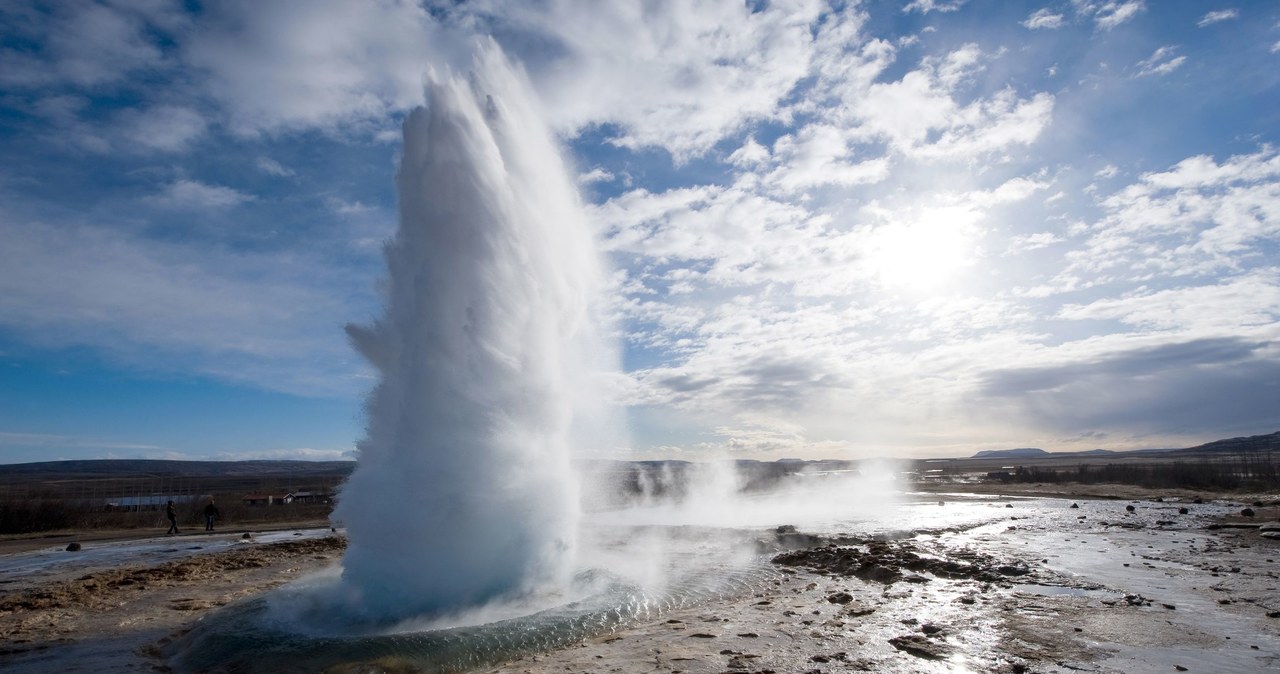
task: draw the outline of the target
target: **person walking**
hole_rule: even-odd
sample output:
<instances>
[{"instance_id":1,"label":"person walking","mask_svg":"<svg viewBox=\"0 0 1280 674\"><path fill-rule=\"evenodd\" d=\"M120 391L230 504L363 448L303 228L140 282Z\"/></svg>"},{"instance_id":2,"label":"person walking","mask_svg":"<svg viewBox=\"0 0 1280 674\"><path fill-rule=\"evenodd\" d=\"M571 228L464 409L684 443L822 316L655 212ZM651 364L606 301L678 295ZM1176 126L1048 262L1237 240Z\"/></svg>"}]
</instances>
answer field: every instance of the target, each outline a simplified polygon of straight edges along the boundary
<instances>
[{"instance_id":1,"label":"person walking","mask_svg":"<svg viewBox=\"0 0 1280 674\"><path fill-rule=\"evenodd\" d=\"M209 502L205 507L203 511L205 517L206 527L205 531L214 531L214 522L220 517L220 513L212 498L210 498Z\"/></svg>"},{"instance_id":2,"label":"person walking","mask_svg":"<svg viewBox=\"0 0 1280 674\"><path fill-rule=\"evenodd\" d=\"M170 527L166 534L178 534L179 532L176 521L176 513L173 501L169 500L166 507L166 516L170 523Z\"/></svg>"}]
</instances>

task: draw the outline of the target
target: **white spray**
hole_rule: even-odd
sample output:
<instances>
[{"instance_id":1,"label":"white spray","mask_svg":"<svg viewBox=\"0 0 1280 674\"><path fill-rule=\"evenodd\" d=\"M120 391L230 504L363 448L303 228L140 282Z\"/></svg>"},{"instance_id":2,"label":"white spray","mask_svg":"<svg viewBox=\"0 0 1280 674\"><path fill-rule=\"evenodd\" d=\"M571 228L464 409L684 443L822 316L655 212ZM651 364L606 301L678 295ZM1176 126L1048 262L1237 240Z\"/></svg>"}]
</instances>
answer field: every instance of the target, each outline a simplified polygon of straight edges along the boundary
<instances>
[{"instance_id":1,"label":"white spray","mask_svg":"<svg viewBox=\"0 0 1280 674\"><path fill-rule=\"evenodd\" d=\"M572 180L547 128L538 115L526 80L491 41L480 46L470 77L433 77L427 87L427 105L412 112L404 123L404 152L398 175L400 229L385 250L389 270L386 315L369 327L347 327L355 346L378 370L382 378L367 402L367 436L359 445L359 465L344 488L335 517L347 526L349 545L343 564L342 584L354 609L369 618L391 619L444 612L518 595L565 580L572 571L579 498L570 463L570 449L604 414L595 375L616 365L616 349L600 338L598 293L604 286L604 269Z\"/></svg>"}]
</instances>

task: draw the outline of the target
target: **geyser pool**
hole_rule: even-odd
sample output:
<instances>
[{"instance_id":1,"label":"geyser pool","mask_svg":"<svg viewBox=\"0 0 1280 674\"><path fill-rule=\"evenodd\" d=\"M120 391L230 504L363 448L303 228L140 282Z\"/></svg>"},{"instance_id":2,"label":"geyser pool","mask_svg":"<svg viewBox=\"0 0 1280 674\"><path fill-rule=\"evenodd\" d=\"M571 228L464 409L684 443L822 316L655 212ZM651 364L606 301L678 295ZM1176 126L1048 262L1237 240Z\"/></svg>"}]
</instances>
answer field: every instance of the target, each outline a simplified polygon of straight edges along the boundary
<instances>
[{"instance_id":1,"label":"geyser pool","mask_svg":"<svg viewBox=\"0 0 1280 674\"><path fill-rule=\"evenodd\" d=\"M350 546L343 561L342 586L344 609L370 621L446 612L565 583L572 572L579 497L568 451L602 411L593 382L615 357L597 325L598 295L605 283L602 262L570 175L536 109L526 81L491 42L480 46L470 78L448 75L429 78L426 106L413 111L403 123L404 147L398 175L399 229L385 251L389 274L385 315L367 327L347 327L355 347L377 368L381 380L367 402L367 436L359 445L358 467L342 490L335 518L346 526Z\"/></svg>"}]
</instances>

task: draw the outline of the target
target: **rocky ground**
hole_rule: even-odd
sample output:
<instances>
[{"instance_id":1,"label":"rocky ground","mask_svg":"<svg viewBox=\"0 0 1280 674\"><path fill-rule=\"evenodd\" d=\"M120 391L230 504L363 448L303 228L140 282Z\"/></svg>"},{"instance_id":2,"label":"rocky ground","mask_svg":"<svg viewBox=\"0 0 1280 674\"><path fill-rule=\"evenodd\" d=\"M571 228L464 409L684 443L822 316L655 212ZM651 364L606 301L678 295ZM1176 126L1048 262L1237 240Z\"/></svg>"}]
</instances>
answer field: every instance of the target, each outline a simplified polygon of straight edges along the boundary
<instances>
[{"instance_id":1,"label":"rocky ground","mask_svg":"<svg viewBox=\"0 0 1280 674\"><path fill-rule=\"evenodd\" d=\"M0 593L0 670L7 672L108 672L167 671L158 658L158 648L187 628L194 619L215 608L259 593L336 562L345 546L345 540L336 536L256 545L250 541L224 551L198 555L156 565L141 563L94 571L26 587L17 579Z\"/></svg>"},{"instance_id":2,"label":"rocky ground","mask_svg":"<svg viewBox=\"0 0 1280 674\"><path fill-rule=\"evenodd\" d=\"M490 672L743 672L1064 672L1280 671L1280 540L1263 536L1261 523L1280 519L1280 501L1264 495L1227 501L1191 494L1165 496L1143 493L1140 499L1046 499L938 497L936 508L983 508L978 525L923 530L884 538L778 529L765 542L774 549L761 582L752 593L674 611L561 650L525 655ZM0 578L0 670L18 672L167 671L161 648L209 612L336 563L345 544L340 537L245 544L161 563L135 563L42 576L32 581ZM333 671L385 671L348 663Z\"/></svg>"}]
</instances>

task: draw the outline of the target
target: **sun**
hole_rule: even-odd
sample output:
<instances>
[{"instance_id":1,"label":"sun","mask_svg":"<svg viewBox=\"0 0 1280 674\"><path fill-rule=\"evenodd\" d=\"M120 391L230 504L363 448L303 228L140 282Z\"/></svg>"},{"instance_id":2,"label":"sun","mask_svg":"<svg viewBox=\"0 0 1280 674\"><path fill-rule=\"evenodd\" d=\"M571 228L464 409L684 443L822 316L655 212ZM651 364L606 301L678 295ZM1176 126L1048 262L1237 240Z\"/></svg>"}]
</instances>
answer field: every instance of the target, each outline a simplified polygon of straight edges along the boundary
<instances>
[{"instance_id":1,"label":"sun","mask_svg":"<svg viewBox=\"0 0 1280 674\"><path fill-rule=\"evenodd\" d=\"M886 287L917 294L931 294L948 289L956 282L964 269L972 265L976 256L975 243L976 235L972 213L963 208L927 210L919 219L910 222L885 224L875 229L870 235L866 252L870 270L876 279Z\"/></svg>"}]
</instances>

